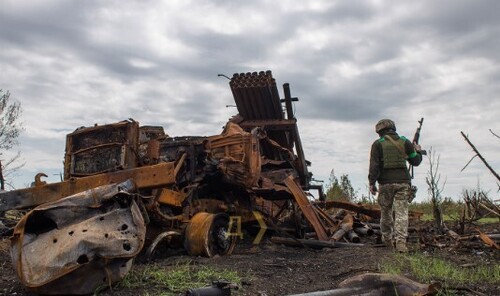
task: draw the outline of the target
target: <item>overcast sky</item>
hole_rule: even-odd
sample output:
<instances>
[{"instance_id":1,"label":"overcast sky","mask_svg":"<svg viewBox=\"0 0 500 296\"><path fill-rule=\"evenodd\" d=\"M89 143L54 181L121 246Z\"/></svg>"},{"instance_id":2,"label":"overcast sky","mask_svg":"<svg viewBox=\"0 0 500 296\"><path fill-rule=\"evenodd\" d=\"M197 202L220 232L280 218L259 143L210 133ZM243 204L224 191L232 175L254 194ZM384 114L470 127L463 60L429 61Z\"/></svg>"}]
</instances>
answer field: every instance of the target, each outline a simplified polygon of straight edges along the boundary
<instances>
[{"instance_id":1,"label":"overcast sky","mask_svg":"<svg viewBox=\"0 0 500 296\"><path fill-rule=\"evenodd\" d=\"M488 129L500 135L500 16L500 1L400 1L285 1L225 1L110 1L0 0L0 89L8 90L23 107L22 120L25 128L18 147L26 164L14 182L18 188L30 183L37 172L47 172L49 182L58 181L62 169L66 135L81 126L110 123L132 118L144 125L161 125L170 136L200 135L205 136L219 134L227 119L238 111L226 106L234 103L227 80L216 75L266 70L272 71L283 97L282 83L290 82L292 95L299 98L295 110L306 156L316 179L328 180L331 169L338 177L348 173L355 189L366 194L370 145L377 137L373 127L380 118L393 118L400 134L412 138L420 118L425 117L421 138L422 146L440 156L439 171L445 184L443 195L458 198L464 188L490 190L490 197L498 198L496 179L477 157L462 173L463 168L474 154L460 134L463 130L494 169L500 172L499 141ZM415 183L419 186L418 199L427 199L425 179L430 165L426 157L421 166L415 169Z\"/></svg>"}]
</instances>

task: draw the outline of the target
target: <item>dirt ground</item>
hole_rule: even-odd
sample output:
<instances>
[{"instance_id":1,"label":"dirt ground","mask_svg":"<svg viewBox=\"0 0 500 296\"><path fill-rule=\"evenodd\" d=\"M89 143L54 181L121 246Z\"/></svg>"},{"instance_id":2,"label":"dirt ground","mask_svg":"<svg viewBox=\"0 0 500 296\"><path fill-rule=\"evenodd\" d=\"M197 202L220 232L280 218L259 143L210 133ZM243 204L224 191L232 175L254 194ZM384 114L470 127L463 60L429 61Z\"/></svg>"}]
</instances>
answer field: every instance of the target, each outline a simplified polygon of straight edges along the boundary
<instances>
[{"instance_id":1,"label":"dirt ground","mask_svg":"<svg viewBox=\"0 0 500 296\"><path fill-rule=\"evenodd\" d=\"M191 264L235 271L242 277L242 287L233 295L286 295L332 289L336 288L340 282L352 276L365 272L378 272L381 263L385 260L393 260L394 253L387 248L376 245L375 237L363 238L364 247L326 249L316 250L312 249L296 248L273 244L267 240L257 246L245 242L238 244L235 250L231 256L211 258L191 257L180 252L168 257L160 256L155 259L154 263L168 270L180 262L191 262ZM482 246L480 242L474 241L462 248L428 248L420 250L438 257L448 259L461 266L473 265L479 263L500 264L500 252ZM8 252L9 240L3 239L0 243L0 295L29 295L18 281L13 269ZM137 290L124 288L118 286L112 290L102 291L99 295L157 295L161 292L155 287ZM480 292L484 295L500 295L499 285L486 285L470 286L467 288ZM133 269L139 271L146 269L148 265L140 260L136 260ZM490 226L490 230L498 228L499 224ZM458 295L479 295L467 292Z\"/></svg>"}]
</instances>

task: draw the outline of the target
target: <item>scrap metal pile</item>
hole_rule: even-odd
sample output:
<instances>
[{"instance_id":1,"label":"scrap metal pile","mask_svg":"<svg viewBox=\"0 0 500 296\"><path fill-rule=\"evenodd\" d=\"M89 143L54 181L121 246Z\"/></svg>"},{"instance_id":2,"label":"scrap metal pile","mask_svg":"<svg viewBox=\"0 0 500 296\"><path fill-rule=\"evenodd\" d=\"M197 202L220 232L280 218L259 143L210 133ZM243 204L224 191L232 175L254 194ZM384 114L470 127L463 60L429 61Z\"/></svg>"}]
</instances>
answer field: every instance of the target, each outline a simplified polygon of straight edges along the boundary
<instances>
[{"instance_id":1,"label":"scrap metal pile","mask_svg":"<svg viewBox=\"0 0 500 296\"><path fill-rule=\"evenodd\" d=\"M310 190L318 190L318 197L323 198L322 186L311 184L312 175L308 170L309 163L305 158L291 103L299 99L291 97L289 85L284 83L284 99L280 98L276 84L271 72L234 74L229 83L239 114L231 118L220 135L202 137L196 136L170 137L159 126L140 126L138 122L131 120L110 124L79 128L67 136L64 163L64 178L63 182L47 184L39 178L44 174L38 174L32 187L0 193L0 213L26 209L30 210L8 233L12 242L11 253L14 266L21 282L31 291L44 294L81 294L90 293L103 284L109 285L121 279L130 268L133 258L143 251L151 255L160 243L167 243L174 247L184 248L190 255L212 256L230 254L246 226L264 222L288 233L287 237L303 243L322 242L331 246L341 246L340 240L347 236L355 243L355 233L371 234L372 228L363 220L345 211L334 217L310 200Z\"/></svg>"}]
</instances>

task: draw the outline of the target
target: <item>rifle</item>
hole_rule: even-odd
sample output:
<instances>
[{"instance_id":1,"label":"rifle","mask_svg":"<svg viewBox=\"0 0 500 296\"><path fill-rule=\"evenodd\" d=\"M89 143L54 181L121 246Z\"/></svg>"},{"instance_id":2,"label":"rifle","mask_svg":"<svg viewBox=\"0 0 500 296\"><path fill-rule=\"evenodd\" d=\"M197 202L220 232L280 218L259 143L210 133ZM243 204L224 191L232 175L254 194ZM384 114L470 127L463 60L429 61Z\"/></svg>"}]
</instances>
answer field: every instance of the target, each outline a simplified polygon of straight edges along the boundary
<instances>
[{"instance_id":1,"label":"rifle","mask_svg":"<svg viewBox=\"0 0 500 296\"><path fill-rule=\"evenodd\" d=\"M419 145L420 132L424 120L423 116L419 122L418 120L419 125L416 130L412 143L415 145ZM417 188L416 186L412 185L410 189L410 196L408 200L411 203L416 196ZM413 165L410 165L408 169L409 174L411 179L415 178L414 177L414 169ZM425 155L428 153L424 150L421 150L417 152L419 152L423 155Z\"/></svg>"},{"instance_id":2,"label":"rifle","mask_svg":"<svg viewBox=\"0 0 500 296\"><path fill-rule=\"evenodd\" d=\"M422 119L418 121L419 125L416 130L412 143L418 145L419 143L420 133L424 118L420 118ZM414 176L414 169L412 165L410 165L409 169L411 173L410 174L410 175L413 180ZM420 150L422 151L418 151L423 155L427 155L426 151L424 150Z\"/></svg>"}]
</instances>

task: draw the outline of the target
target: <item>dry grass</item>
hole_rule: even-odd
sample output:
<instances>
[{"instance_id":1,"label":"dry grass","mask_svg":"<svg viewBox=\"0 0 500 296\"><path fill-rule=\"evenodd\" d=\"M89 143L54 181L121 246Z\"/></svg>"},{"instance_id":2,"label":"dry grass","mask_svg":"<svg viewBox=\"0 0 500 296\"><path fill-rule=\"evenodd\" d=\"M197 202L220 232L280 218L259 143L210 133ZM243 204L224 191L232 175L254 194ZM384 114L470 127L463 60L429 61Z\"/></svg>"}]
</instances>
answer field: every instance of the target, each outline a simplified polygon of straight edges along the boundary
<instances>
[{"instance_id":1,"label":"dry grass","mask_svg":"<svg viewBox=\"0 0 500 296\"><path fill-rule=\"evenodd\" d=\"M10 256L10 240L7 238L1 238L0 241L0 252L3 256L4 255Z\"/></svg>"}]
</instances>

